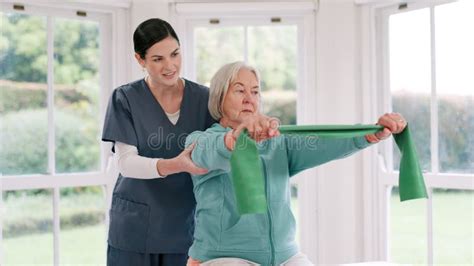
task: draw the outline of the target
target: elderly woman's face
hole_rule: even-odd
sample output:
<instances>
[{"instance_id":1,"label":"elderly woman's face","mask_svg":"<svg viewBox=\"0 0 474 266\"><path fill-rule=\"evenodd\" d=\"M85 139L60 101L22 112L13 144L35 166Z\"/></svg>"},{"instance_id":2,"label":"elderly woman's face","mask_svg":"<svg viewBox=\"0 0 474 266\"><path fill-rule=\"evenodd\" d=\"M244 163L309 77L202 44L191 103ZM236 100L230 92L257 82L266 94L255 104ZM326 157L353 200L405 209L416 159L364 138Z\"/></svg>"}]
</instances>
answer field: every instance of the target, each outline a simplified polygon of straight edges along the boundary
<instances>
[{"instance_id":1,"label":"elderly woman's face","mask_svg":"<svg viewBox=\"0 0 474 266\"><path fill-rule=\"evenodd\" d=\"M244 68L239 70L237 77L231 83L225 96L223 106L223 116L233 122L240 123L248 116L259 112L260 91L259 84L254 73L247 69Z\"/></svg>"}]
</instances>

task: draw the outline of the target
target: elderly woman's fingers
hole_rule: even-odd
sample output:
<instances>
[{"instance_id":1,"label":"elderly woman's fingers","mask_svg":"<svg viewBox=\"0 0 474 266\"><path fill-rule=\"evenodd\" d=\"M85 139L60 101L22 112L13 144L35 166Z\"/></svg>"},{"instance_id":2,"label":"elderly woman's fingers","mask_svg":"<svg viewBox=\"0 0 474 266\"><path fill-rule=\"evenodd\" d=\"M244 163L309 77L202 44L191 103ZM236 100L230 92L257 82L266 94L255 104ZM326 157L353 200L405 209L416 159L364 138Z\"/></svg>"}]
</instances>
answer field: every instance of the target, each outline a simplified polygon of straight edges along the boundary
<instances>
[{"instance_id":1,"label":"elderly woman's fingers","mask_svg":"<svg viewBox=\"0 0 474 266\"><path fill-rule=\"evenodd\" d=\"M394 124L395 125L393 129L390 130L394 133L395 133L399 132L400 128L400 123L401 121L399 115L395 113L390 113L387 115L388 119L392 120Z\"/></svg>"},{"instance_id":2,"label":"elderly woman's fingers","mask_svg":"<svg viewBox=\"0 0 474 266\"><path fill-rule=\"evenodd\" d=\"M263 129L260 125L256 125L255 127L255 131L254 133L257 139L259 137L263 134Z\"/></svg>"},{"instance_id":3,"label":"elderly woman's fingers","mask_svg":"<svg viewBox=\"0 0 474 266\"><path fill-rule=\"evenodd\" d=\"M376 134L369 134L365 136L366 140L370 143L375 143L379 142L379 139L374 135Z\"/></svg>"},{"instance_id":4,"label":"elderly woman's fingers","mask_svg":"<svg viewBox=\"0 0 474 266\"><path fill-rule=\"evenodd\" d=\"M403 131L407 124L403 116L398 113L386 113L379 118L377 124L383 126L384 128L383 130L378 132L374 134L369 134L365 136L368 142L375 143L381 140L388 138L392 134L397 134Z\"/></svg>"},{"instance_id":5,"label":"elderly woman's fingers","mask_svg":"<svg viewBox=\"0 0 474 266\"><path fill-rule=\"evenodd\" d=\"M275 118L266 116L261 114L257 114L254 116L248 117L245 122L241 123L234 131L234 137L237 138L244 129L247 129L249 136L256 141L262 141L280 135L280 133L278 129L279 125L279 120Z\"/></svg>"},{"instance_id":6,"label":"elderly woman's fingers","mask_svg":"<svg viewBox=\"0 0 474 266\"><path fill-rule=\"evenodd\" d=\"M388 129L391 133L396 134L397 134L403 131L407 124L405 119L400 114L396 113L387 113L382 116L378 120L377 124L381 125ZM385 135L388 133L383 133L383 135Z\"/></svg>"},{"instance_id":7,"label":"elderly woman's fingers","mask_svg":"<svg viewBox=\"0 0 474 266\"><path fill-rule=\"evenodd\" d=\"M388 128L384 128L382 131L375 133L375 137L380 140L382 140L388 138L391 134L392 133Z\"/></svg>"},{"instance_id":8,"label":"elderly woman's fingers","mask_svg":"<svg viewBox=\"0 0 474 266\"><path fill-rule=\"evenodd\" d=\"M270 123L270 117L263 115L261 115L258 120L258 124L261 129L263 129L258 133L260 133L259 136L260 141L263 140L267 139L269 136L268 131L269 133Z\"/></svg>"},{"instance_id":9,"label":"elderly woman's fingers","mask_svg":"<svg viewBox=\"0 0 474 266\"><path fill-rule=\"evenodd\" d=\"M397 134L401 132L405 129L406 125L406 122L402 115L398 113L389 113L391 114L387 114L387 118L394 122L395 124L395 128L391 129L392 133Z\"/></svg>"},{"instance_id":10,"label":"elderly woman's fingers","mask_svg":"<svg viewBox=\"0 0 474 266\"><path fill-rule=\"evenodd\" d=\"M397 126L396 122L392 119L390 118L390 114L385 114L379 118L377 124L378 124L384 127L389 129L392 133L393 132L397 130Z\"/></svg>"},{"instance_id":11,"label":"elderly woman's fingers","mask_svg":"<svg viewBox=\"0 0 474 266\"><path fill-rule=\"evenodd\" d=\"M247 130L249 134L252 138L255 138L256 134L255 136L255 129L256 125L255 123L255 119L251 119L247 122L244 122L245 127Z\"/></svg>"},{"instance_id":12,"label":"elderly woman's fingers","mask_svg":"<svg viewBox=\"0 0 474 266\"><path fill-rule=\"evenodd\" d=\"M406 121L401 114L397 113L393 113L389 114L391 119L394 120L397 125L397 129L395 131L391 131L396 134L402 132L406 126L407 125Z\"/></svg>"},{"instance_id":13,"label":"elderly woman's fingers","mask_svg":"<svg viewBox=\"0 0 474 266\"><path fill-rule=\"evenodd\" d=\"M278 118L272 117L270 120L270 127L268 131L268 135L274 137L272 136L277 136L279 135L279 131L278 129L280 125L280 120Z\"/></svg>"},{"instance_id":14,"label":"elderly woman's fingers","mask_svg":"<svg viewBox=\"0 0 474 266\"><path fill-rule=\"evenodd\" d=\"M260 125L261 125L263 129L262 136L264 136L264 139L270 138L276 136L278 132L278 128L280 124L279 120L278 118L261 115L260 120Z\"/></svg>"},{"instance_id":15,"label":"elderly woman's fingers","mask_svg":"<svg viewBox=\"0 0 474 266\"><path fill-rule=\"evenodd\" d=\"M259 115L255 121L255 135L254 139L257 141L261 141L267 139L268 137L267 133L267 129L269 124L267 121L266 117L263 115Z\"/></svg>"},{"instance_id":16,"label":"elderly woman's fingers","mask_svg":"<svg viewBox=\"0 0 474 266\"><path fill-rule=\"evenodd\" d=\"M243 124L241 124L236 128L233 130L233 137L234 139L238 139L238 138L243 130L246 128L246 125L242 123Z\"/></svg>"}]
</instances>

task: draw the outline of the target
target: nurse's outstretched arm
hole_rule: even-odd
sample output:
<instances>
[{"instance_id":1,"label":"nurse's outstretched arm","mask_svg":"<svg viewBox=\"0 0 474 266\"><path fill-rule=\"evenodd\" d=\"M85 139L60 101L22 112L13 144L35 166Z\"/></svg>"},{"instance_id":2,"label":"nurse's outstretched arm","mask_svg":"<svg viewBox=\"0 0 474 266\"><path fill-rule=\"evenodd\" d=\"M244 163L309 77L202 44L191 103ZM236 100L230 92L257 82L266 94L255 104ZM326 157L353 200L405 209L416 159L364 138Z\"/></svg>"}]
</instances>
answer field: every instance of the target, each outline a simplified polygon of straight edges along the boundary
<instances>
[{"instance_id":1,"label":"nurse's outstretched arm","mask_svg":"<svg viewBox=\"0 0 474 266\"><path fill-rule=\"evenodd\" d=\"M119 142L115 142L115 148L114 159L116 162L119 172L124 176L129 178L144 179L164 178L168 175L181 172L188 172L195 175L201 175L207 173L207 170L198 167L192 162L191 157L192 147L190 147L174 158L169 159L144 157L138 154L138 150L136 146L131 145Z\"/></svg>"},{"instance_id":2,"label":"nurse's outstretched arm","mask_svg":"<svg viewBox=\"0 0 474 266\"><path fill-rule=\"evenodd\" d=\"M159 174L164 176L176 173L183 172L187 172L193 175L202 175L207 173L208 171L207 169L198 167L191 159L191 155L195 145L193 144L189 146L175 158L167 159L162 159L158 160L156 164L157 170Z\"/></svg>"}]
</instances>

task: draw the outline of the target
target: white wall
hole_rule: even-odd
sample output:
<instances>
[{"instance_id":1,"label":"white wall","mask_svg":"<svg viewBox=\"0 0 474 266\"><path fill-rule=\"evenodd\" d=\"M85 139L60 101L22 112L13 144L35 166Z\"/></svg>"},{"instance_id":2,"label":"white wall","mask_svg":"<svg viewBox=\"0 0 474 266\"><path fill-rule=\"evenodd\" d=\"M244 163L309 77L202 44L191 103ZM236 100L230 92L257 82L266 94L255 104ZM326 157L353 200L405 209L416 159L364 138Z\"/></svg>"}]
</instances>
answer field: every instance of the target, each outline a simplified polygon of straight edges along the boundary
<instances>
[{"instance_id":1,"label":"white wall","mask_svg":"<svg viewBox=\"0 0 474 266\"><path fill-rule=\"evenodd\" d=\"M350 1L344 1L322 0L316 18L316 71L317 101L316 108L318 123L327 124L353 124L362 122L361 91L359 84L360 77L359 38L360 26L359 19L360 9ZM319 263L337 263L361 261L363 257L362 194L362 184L361 154L343 160L331 163L318 169L317 191L319 200L318 209L318 235Z\"/></svg>"}]
</instances>

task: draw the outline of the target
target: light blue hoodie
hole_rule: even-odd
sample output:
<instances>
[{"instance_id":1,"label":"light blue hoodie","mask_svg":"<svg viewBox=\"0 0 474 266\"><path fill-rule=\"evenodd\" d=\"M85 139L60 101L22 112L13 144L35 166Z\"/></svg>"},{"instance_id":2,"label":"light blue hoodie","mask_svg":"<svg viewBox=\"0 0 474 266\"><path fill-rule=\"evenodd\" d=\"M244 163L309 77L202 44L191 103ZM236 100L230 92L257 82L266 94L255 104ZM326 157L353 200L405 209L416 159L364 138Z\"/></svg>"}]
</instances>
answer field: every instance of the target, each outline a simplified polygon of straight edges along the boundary
<instances>
[{"instance_id":1,"label":"light blue hoodie","mask_svg":"<svg viewBox=\"0 0 474 266\"><path fill-rule=\"evenodd\" d=\"M329 139L291 135L284 135L267 140L257 145L264 172L266 194L268 206L267 212L263 214L247 214L240 216L238 212L231 179L230 166L230 160L231 152L224 146L224 135L231 129L223 127L216 123L204 132L196 131L190 134L186 140L186 146L197 143L192 153L192 159L198 166L209 170L208 174L192 176L195 197L197 202L195 221L194 241L189 251L189 256L200 261L205 261L222 257L234 257L246 259L264 265L279 265L297 253L298 249L295 239L295 220L290 208L290 187L289 178L299 172L333 160L345 157L370 145L364 137L360 137L345 139Z\"/></svg>"}]
</instances>

